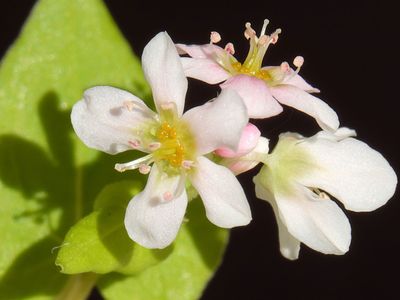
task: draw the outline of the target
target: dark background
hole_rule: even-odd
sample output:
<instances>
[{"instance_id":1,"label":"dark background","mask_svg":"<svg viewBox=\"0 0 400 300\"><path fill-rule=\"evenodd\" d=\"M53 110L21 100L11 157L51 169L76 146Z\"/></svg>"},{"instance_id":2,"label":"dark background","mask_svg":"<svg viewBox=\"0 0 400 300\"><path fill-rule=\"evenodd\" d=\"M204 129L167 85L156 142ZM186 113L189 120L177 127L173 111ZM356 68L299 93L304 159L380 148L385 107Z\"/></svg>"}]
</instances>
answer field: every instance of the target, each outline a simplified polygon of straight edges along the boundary
<instances>
[{"instance_id":1,"label":"dark background","mask_svg":"<svg viewBox=\"0 0 400 300\"><path fill-rule=\"evenodd\" d=\"M398 117L399 86L399 26L395 6L388 1L351 2L325 1L312 2L298 1L292 3L285 1L245 1L235 4L231 1L169 3L158 4L152 1L124 1L108 0L107 4L118 24L136 53L140 55L145 44L158 32L166 30L175 42L190 43L207 43L211 29L220 32L224 43L230 41L235 44L237 57L244 58L247 53L248 44L243 36L244 22L250 21L258 33L261 28L264 17L270 19L269 32L278 27L284 29L278 43L270 48L264 61L266 65L278 65L285 60L291 63L295 55L302 55L306 60L300 74L321 91L320 96L336 110L343 125L357 130L359 138L383 154L399 173ZM252 207L253 221L249 226L232 230L231 239L223 263L209 284L202 299L400 299L399 277L400 259L399 249L400 205L397 193L384 207L369 213L346 212L352 226L353 239L349 252L343 256L326 256L302 246L299 260L293 262L285 259L279 253L277 230L273 213L268 204L255 198L251 179L258 170L254 170L248 174L240 176ZM0 1L0 55L2 56L16 37L34 1ZM301 113L287 108L284 113L271 119L256 122L265 136L271 138L274 143L278 134L285 131L296 131L305 135L314 134L318 129L313 119L305 116ZM199 104L217 95L217 89L191 79L188 92L189 106Z\"/></svg>"}]
</instances>

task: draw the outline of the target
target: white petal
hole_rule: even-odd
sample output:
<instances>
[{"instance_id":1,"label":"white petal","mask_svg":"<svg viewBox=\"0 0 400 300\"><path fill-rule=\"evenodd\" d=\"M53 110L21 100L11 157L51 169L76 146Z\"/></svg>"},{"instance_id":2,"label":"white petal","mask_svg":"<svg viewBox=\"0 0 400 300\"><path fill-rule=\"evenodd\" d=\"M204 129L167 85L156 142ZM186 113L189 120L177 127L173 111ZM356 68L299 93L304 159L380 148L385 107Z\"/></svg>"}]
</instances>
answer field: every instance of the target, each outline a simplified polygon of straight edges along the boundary
<instances>
[{"instance_id":1,"label":"white petal","mask_svg":"<svg viewBox=\"0 0 400 300\"><path fill-rule=\"evenodd\" d=\"M306 92L294 86L282 84L271 88L271 93L280 103L285 105L290 106L307 114L315 118L315 119L321 128L329 131L333 131L337 130L339 126L339 122L338 117L335 111L327 104L318 98L313 96Z\"/></svg>"},{"instance_id":2,"label":"white petal","mask_svg":"<svg viewBox=\"0 0 400 300\"><path fill-rule=\"evenodd\" d=\"M199 193L205 206L207 218L214 224L220 227L229 228L246 225L252 220L250 208L243 190L240 184L231 171L224 167L216 164L204 157L200 156L197 160L196 168L194 173L190 175L190 180Z\"/></svg>"},{"instance_id":3,"label":"white petal","mask_svg":"<svg viewBox=\"0 0 400 300\"><path fill-rule=\"evenodd\" d=\"M381 154L362 142L353 138L348 138L338 142L323 138L318 139L313 137L298 145L307 151L317 167L304 174L301 179L301 183L310 187L316 187L325 190L343 203L347 209L355 211L371 211L385 204L394 194L397 182L397 177L391 166Z\"/></svg>"},{"instance_id":4,"label":"white petal","mask_svg":"<svg viewBox=\"0 0 400 300\"><path fill-rule=\"evenodd\" d=\"M175 239L183 220L187 205L187 198L186 191L180 189L181 176L169 177L159 171L156 165L153 165L147 184L144 190L133 198L130 202L126 211L125 220L125 226L130 238L139 244L147 248L164 248L171 244ZM168 196L172 195L172 199L165 199L166 194Z\"/></svg>"},{"instance_id":5,"label":"white petal","mask_svg":"<svg viewBox=\"0 0 400 300\"><path fill-rule=\"evenodd\" d=\"M232 77L222 84L221 85L221 89L232 89L236 91L242 98L248 110L248 114L250 118L266 118L271 117L277 115L282 112L282 108L280 104L273 98L268 86L265 82L253 76L241 75L237 75Z\"/></svg>"},{"instance_id":6,"label":"white petal","mask_svg":"<svg viewBox=\"0 0 400 300\"><path fill-rule=\"evenodd\" d=\"M289 233L296 239L313 249L326 254L334 254L338 255L343 254L348 251L351 239L351 229L347 217L333 200L317 198L309 189L299 185L293 187L293 194L283 194L275 193L276 202L280 218L287 228Z\"/></svg>"},{"instance_id":7,"label":"white petal","mask_svg":"<svg viewBox=\"0 0 400 300\"><path fill-rule=\"evenodd\" d=\"M182 56L181 60L185 74L188 77L197 79L205 82L209 84L216 84L226 80L226 79L230 77L230 74L216 62L210 59L199 59L183 57Z\"/></svg>"},{"instance_id":8,"label":"white petal","mask_svg":"<svg viewBox=\"0 0 400 300\"><path fill-rule=\"evenodd\" d=\"M265 189L262 186L258 181L258 176L254 177L256 197L260 199L265 200L270 203L273 209L276 218L278 229L280 250L281 254L287 259L294 260L298 259L300 248L300 242L288 232L286 225L281 221L276 203L274 197Z\"/></svg>"},{"instance_id":9,"label":"white petal","mask_svg":"<svg viewBox=\"0 0 400 300\"><path fill-rule=\"evenodd\" d=\"M180 59L174 44L169 36L166 32L160 32L147 44L143 51L142 58L142 65L145 76L151 87L155 103L159 112L162 104L172 102L176 104L179 116L183 112L187 87L187 82Z\"/></svg>"},{"instance_id":10,"label":"white petal","mask_svg":"<svg viewBox=\"0 0 400 300\"><path fill-rule=\"evenodd\" d=\"M216 149L222 147L227 147L235 151L237 149L243 129L248 124L247 110L242 100L238 94L231 90L224 90L217 98L201 106L196 107L188 111L183 115L182 119L186 120L192 131L195 137L198 154L200 155L211 152Z\"/></svg>"},{"instance_id":11,"label":"white petal","mask_svg":"<svg viewBox=\"0 0 400 300\"><path fill-rule=\"evenodd\" d=\"M128 142L141 138L134 133L136 129L152 121L155 114L146 106L142 100L127 92L116 88L105 86L98 86L86 90L84 94L84 98L75 104L72 109L71 118L72 124L77 135L87 146L93 148L112 154L118 153L132 148ZM128 110L125 103L132 105L132 109ZM141 149L140 147L135 149Z\"/></svg>"},{"instance_id":12,"label":"white petal","mask_svg":"<svg viewBox=\"0 0 400 300\"><path fill-rule=\"evenodd\" d=\"M305 91L309 93L312 93L319 92L319 90L313 87L304 80L300 75L296 74L293 77L294 70L291 69L291 74L288 79L285 79L283 83L286 84L292 85Z\"/></svg>"}]
</instances>

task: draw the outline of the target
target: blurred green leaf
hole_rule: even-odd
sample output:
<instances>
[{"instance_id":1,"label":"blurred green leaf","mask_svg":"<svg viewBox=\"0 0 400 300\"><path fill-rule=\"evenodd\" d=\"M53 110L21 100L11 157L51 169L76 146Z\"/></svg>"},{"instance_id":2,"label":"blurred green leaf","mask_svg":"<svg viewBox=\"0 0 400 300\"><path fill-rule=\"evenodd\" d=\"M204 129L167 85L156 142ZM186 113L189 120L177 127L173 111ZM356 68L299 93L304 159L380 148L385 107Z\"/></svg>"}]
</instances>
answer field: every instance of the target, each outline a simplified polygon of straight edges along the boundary
<instances>
[{"instance_id":1,"label":"blurred green leaf","mask_svg":"<svg viewBox=\"0 0 400 300\"><path fill-rule=\"evenodd\" d=\"M53 299L69 281L69 276L60 273L54 263L56 251L51 250L61 245L66 232L76 222L91 211L95 197L105 184L134 177L136 173L120 174L112 169L117 159L123 161L132 159L132 153L112 157L86 148L73 133L69 115L72 105L81 98L84 89L96 85L111 85L131 91L142 98L149 93L139 63L113 21L101 0L41 0L36 4L20 35L1 63L0 68L0 221L1 242L0 263L0 299Z\"/></svg>"},{"instance_id":2,"label":"blurred green leaf","mask_svg":"<svg viewBox=\"0 0 400 300\"><path fill-rule=\"evenodd\" d=\"M147 269L139 274L132 276L126 276L113 273L102 276L98 284L99 289L106 299L111 300L146 300L150 299L165 300L187 300L200 298L203 290L221 261L228 238L228 231L217 227L212 224L206 219L204 209L200 199L195 199L189 203L187 215L188 220L182 227L175 243L173 251L165 260L153 267Z\"/></svg>"},{"instance_id":3,"label":"blurred green leaf","mask_svg":"<svg viewBox=\"0 0 400 300\"><path fill-rule=\"evenodd\" d=\"M127 205L132 196L136 194L142 190L143 186L142 182L123 181L106 186L96 199L95 206L96 211L82 219L75 225L70 230L67 234L63 244L59 251L56 261L62 272L68 274L73 274L87 272L94 272L104 274L112 271L116 271L128 274L134 274L140 272L164 259L171 253L172 247L161 250L158 249L154 250L144 248L132 241L127 234L124 225L124 216Z\"/></svg>"}]
</instances>

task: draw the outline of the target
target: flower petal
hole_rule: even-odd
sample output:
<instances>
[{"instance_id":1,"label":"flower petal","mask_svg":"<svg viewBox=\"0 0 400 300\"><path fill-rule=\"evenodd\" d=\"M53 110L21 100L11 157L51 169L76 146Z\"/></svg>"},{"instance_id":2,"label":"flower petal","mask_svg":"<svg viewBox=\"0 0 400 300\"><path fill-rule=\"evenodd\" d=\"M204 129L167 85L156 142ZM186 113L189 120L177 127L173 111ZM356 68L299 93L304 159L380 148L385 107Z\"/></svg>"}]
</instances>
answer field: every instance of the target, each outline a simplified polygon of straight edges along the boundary
<instances>
[{"instance_id":1,"label":"flower petal","mask_svg":"<svg viewBox=\"0 0 400 300\"><path fill-rule=\"evenodd\" d=\"M246 225L252 220L250 208L243 190L240 184L231 171L224 167L216 164L201 156L197 158L196 172L190 175L190 180L199 193L205 206L207 218L214 224L220 227L229 228Z\"/></svg>"},{"instance_id":2,"label":"flower petal","mask_svg":"<svg viewBox=\"0 0 400 300\"><path fill-rule=\"evenodd\" d=\"M336 203L328 199L318 198L311 190L299 185L293 185L293 193L287 194L274 193L277 206L282 223L286 225L289 233L296 239L313 249L326 254L332 254L341 255L348 251L351 239L351 229L347 218L343 212Z\"/></svg>"},{"instance_id":3,"label":"flower petal","mask_svg":"<svg viewBox=\"0 0 400 300\"><path fill-rule=\"evenodd\" d=\"M218 57L223 56L228 54L224 49L218 46L213 44L195 45L176 44L175 47L176 45L177 50L180 55L188 54L190 57L198 59L211 59L215 61Z\"/></svg>"},{"instance_id":4,"label":"flower petal","mask_svg":"<svg viewBox=\"0 0 400 300\"><path fill-rule=\"evenodd\" d=\"M134 129L140 127L149 122L152 122L155 113L148 109L142 100L127 92L116 88L105 86L98 86L86 90L84 94L84 98L75 104L72 109L71 118L72 124L76 133L81 140L89 147L109 153L113 154L132 149L132 146L128 143L139 138L135 134ZM132 109L128 109L127 106L132 106ZM142 150L139 145L136 149Z\"/></svg>"},{"instance_id":5,"label":"flower petal","mask_svg":"<svg viewBox=\"0 0 400 300\"><path fill-rule=\"evenodd\" d=\"M221 89L232 89L236 91L242 98L247 108L249 117L252 118L266 118L271 117L277 115L282 112L282 108L280 104L273 98L267 84L263 81L257 78L252 76L242 75L237 75L232 77L222 84L221 85Z\"/></svg>"},{"instance_id":6,"label":"flower petal","mask_svg":"<svg viewBox=\"0 0 400 300\"><path fill-rule=\"evenodd\" d=\"M180 190L179 186L182 178L180 176L170 177L158 170L157 166L153 165L147 184L144 190L138 194L130 201L126 211L125 220L125 226L130 238L139 244L147 248L164 248L171 244L175 239L183 220L187 205L187 197L185 189ZM172 195L172 199L164 199L168 192L168 197ZM176 190L181 191L175 194Z\"/></svg>"},{"instance_id":7,"label":"flower petal","mask_svg":"<svg viewBox=\"0 0 400 300\"><path fill-rule=\"evenodd\" d=\"M166 32L160 32L147 44L143 51L142 58L142 65L145 76L151 87L155 104L159 112L162 104L172 102L176 104L178 114L181 115L183 111L187 89L187 82L180 59L174 44L169 36Z\"/></svg>"},{"instance_id":8,"label":"flower petal","mask_svg":"<svg viewBox=\"0 0 400 300\"><path fill-rule=\"evenodd\" d=\"M325 190L343 203L347 209L355 211L371 211L385 204L394 194L397 182L397 177L392 168L383 156L378 152L371 148L366 144L354 138L347 138L337 142L331 139L311 137L310 139L305 139L303 143L298 144L298 147L302 147L313 158L313 163L320 167L311 169L309 172L305 173L301 179L301 183L307 186L319 188Z\"/></svg>"},{"instance_id":9,"label":"flower petal","mask_svg":"<svg viewBox=\"0 0 400 300\"><path fill-rule=\"evenodd\" d=\"M318 93L320 92L319 89L313 87L308 83L299 75L297 74L293 75L295 71L292 68L291 70L291 74L283 81L283 85L284 84L292 85L309 93Z\"/></svg>"},{"instance_id":10,"label":"flower petal","mask_svg":"<svg viewBox=\"0 0 400 300\"><path fill-rule=\"evenodd\" d=\"M226 80L230 77L230 74L216 62L210 59L196 59L192 58L182 57L181 60L185 74L188 77L200 80L209 84L216 84Z\"/></svg>"},{"instance_id":11,"label":"flower petal","mask_svg":"<svg viewBox=\"0 0 400 300\"><path fill-rule=\"evenodd\" d=\"M313 96L306 92L292 85L283 84L277 86L271 87L271 93L280 103L285 105L290 106L307 114L315 118L317 122L321 128L330 131L335 131L339 126L339 122L338 117L335 111L327 104L318 98Z\"/></svg>"},{"instance_id":12,"label":"flower petal","mask_svg":"<svg viewBox=\"0 0 400 300\"><path fill-rule=\"evenodd\" d=\"M288 232L287 228L280 218L278 209L274 197L265 189L262 186L258 181L257 175L254 179L256 196L256 197L260 199L265 200L270 203L273 209L276 218L278 229L280 250L281 254L286 258L292 260L296 260L299 256L300 246L300 242Z\"/></svg>"},{"instance_id":13,"label":"flower petal","mask_svg":"<svg viewBox=\"0 0 400 300\"><path fill-rule=\"evenodd\" d=\"M228 158L222 159L220 163L228 168L236 175L240 174L249 170L257 166L260 162L260 156L267 156L269 149L269 140L263 137L260 137L255 148L249 153L243 156L239 157Z\"/></svg>"},{"instance_id":14,"label":"flower petal","mask_svg":"<svg viewBox=\"0 0 400 300\"><path fill-rule=\"evenodd\" d=\"M250 152L256 147L261 134L259 130L254 124L248 123L242 132L239 143L237 151L232 151L231 149L224 147L216 149L215 152L218 156L225 157L225 158L240 157Z\"/></svg>"},{"instance_id":15,"label":"flower petal","mask_svg":"<svg viewBox=\"0 0 400 300\"><path fill-rule=\"evenodd\" d=\"M240 96L235 92L231 90L224 90L217 98L202 105L194 108L188 111L183 115L182 119L186 121L190 127L195 137L198 155L209 153L220 147L227 147L233 150L237 149L242 131L248 122L247 111Z\"/></svg>"}]
</instances>

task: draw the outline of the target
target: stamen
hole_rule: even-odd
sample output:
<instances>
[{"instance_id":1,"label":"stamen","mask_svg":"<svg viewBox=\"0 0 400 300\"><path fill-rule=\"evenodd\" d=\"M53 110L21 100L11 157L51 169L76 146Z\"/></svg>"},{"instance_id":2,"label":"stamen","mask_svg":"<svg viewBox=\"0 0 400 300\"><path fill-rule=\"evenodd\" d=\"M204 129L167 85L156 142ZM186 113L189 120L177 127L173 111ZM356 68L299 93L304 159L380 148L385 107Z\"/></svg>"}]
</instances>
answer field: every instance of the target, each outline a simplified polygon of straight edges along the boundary
<instances>
[{"instance_id":1,"label":"stamen","mask_svg":"<svg viewBox=\"0 0 400 300\"><path fill-rule=\"evenodd\" d=\"M186 160L185 159L182 163L182 167L185 169L189 170L190 168L194 166L194 161Z\"/></svg>"},{"instance_id":2,"label":"stamen","mask_svg":"<svg viewBox=\"0 0 400 300\"><path fill-rule=\"evenodd\" d=\"M171 192L167 191L165 193L164 191L163 197L164 201L171 201L173 198L173 196Z\"/></svg>"},{"instance_id":3,"label":"stamen","mask_svg":"<svg viewBox=\"0 0 400 300\"><path fill-rule=\"evenodd\" d=\"M123 102L124 107L129 111L132 111L134 109L135 105L136 104L132 101L128 100L128 101Z\"/></svg>"},{"instance_id":4,"label":"stamen","mask_svg":"<svg viewBox=\"0 0 400 300\"><path fill-rule=\"evenodd\" d=\"M265 19L263 25L260 35L260 37L264 35L265 35L266 28L269 23L269 20L267 19Z\"/></svg>"},{"instance_id":5,"label":"stamen","mask_svg":"<svg viewBox=\"0 0 400 300\"><path fill-rule=\"evenodd\" d=\"M141 164L139 167L139 171L140 173L145 175L149 173L151 169L151 166L145 164Z\"/></svg>"},{"instance_id":6,"label":"stamen","mask_svg":"<svg viewBox=\"0 0 400 300\"><path fill-rule=\"evenodd\" d=\"M157 142L153 142L149 144L149 149L150 151L154 151L160 148L161 147L161 143Z\"/></svg>"},{"instance_id":7,"label":"stamen","mask_svg":"<svg viewBox=\"0 0 400 300\"><path fill-rule=\"evenodd\" d=\"M278 38L279 34L283 31L279 28L277 29L276 29L274 33L271 34L271 43L274 44L278 41Z\"/></svg>"},{"instance_id":8,"label":"stamen","mask_svg":"<svg viewBox=\"0 0 400 300\"><path fill-rule=\"evenodd\" d=\"M244 33L245 38L248 39L252 38L253 37L256 35L256 32L252 29L250 21L249 23L248 21L245 25L246 29Z\"/></svg>"},{"instance_id":9,"label":"stamen","mask_svg":"<svg viewBox=\"0 0 400 300\"><path fill-rule=\"evenodd\" d=\"M232 43L227 43L224 49L227 52L232 55L234 55L235 51L234 46Z\"/></svg>"},{"instance_id":10,"label":"stamen","mask_svg":"<svg viewBox=\"0 0 400 300\"><path fill-rule=\"evenodd\" d=\"M287 73L291 72L290 71L290 67L288 63L286 62L282 62L280 66L282 72Z\"/></svg>"},{"instance_id":11,"label":"stamen","mask_svg":"<svg viewBox=\"0 0 400 300\"><path fill-rule=\"evenodd\" d=\"M138 139L134 139L136 140L128 141L128 143L131 147L135 149L140 148L138 147L142 144L141 143Z\"/></svg>"},{"instance_id":12,"label":"stamen","mask_svg":"<svg viewBox=\"0 0 400 300\"><path fill-rule=\"evenodd\" d=\"M127 163L123 163L121 164L119 163L115 164L115 169L120 172L123 172L127 170L133 170L139 168L142 164L146 164L148 165L153 162L153 156L154 155L150 154L143 157Z\"/></svg>"},{"instance_id":13,"label":"stamen","mask_svg":"<svg viewBox=\"0 0 400 300\"><path fill-rule=\"evenodd\" d=\"M304 62L304 58L301 56L296 56L293 61L294 66L295 66L300 69Z\"/></svg>"},{"instance_id":14,"label":"stamen","mask_svg":"<svg viewBox=\"0 0 400 300\"><path fill-rule=\"evenodd\" d=\"M221 41L221 36L218 32L214 31L212 31L210 35L210 43L212 44L217 43Z\"/></svg>"}]
</instances>

